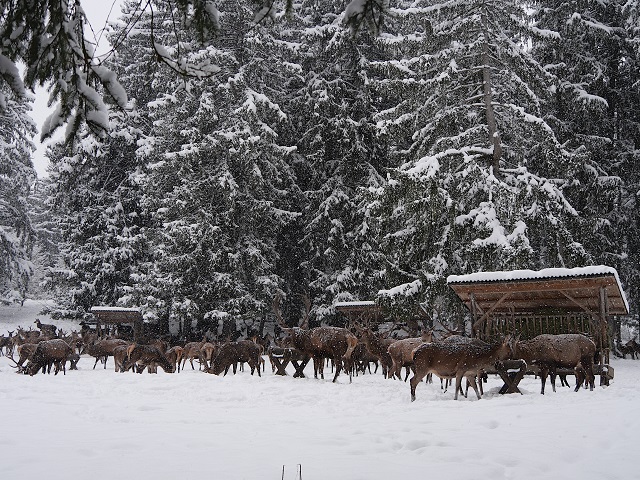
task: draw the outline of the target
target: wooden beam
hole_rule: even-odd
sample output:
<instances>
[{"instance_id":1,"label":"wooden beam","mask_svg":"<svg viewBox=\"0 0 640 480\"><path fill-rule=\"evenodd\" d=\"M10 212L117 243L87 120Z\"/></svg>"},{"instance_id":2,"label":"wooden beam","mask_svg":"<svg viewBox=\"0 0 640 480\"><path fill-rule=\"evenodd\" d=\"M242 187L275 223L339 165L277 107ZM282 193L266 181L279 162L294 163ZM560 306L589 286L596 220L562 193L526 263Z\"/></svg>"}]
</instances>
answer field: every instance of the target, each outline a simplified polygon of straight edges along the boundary
<instances>
[{"instance_id":1,"label":"wooden beam","mask_svg":"<svg viewBox=\"0 0 640 480\"><path fill-rule=\"evenodd\" d=\"M510 293L506 293L495 303L485 312L481 318L474 323L474 327L476 327L480 325L485 319L487 319L491 312L492 312L499 306L508 298L509 298L511 294Z\"/></svg>"},{"instance_id":2,"label":"wooden beam","mask_svg":"<svg viewBox=\"0 0 640 480\"><path fill-rule=\"evenodd\" d=\"M597 319L596 313L583 304L571 296L565 291L560 291L563 295L573 303L582 309L588 314L592 316Z\"/></svg>"},{"instance_id":3,"label":"wooden beam","mask_svg":"<svg viewBox=\"0 0 640 480\"><path fill-rule=\"evenodd\" d=\"M512 308L515 309L515 313L522 312L534 312L546 308L558 308L564 310L566 309L571 311L576 310L583 310L579 307L565 299L548 299L535 302L530 300L510 298L506 304L499 306L498 311L505 312L510 312ZM478 307L491 308L498 300L493 301L485 301L477 302ZM597 305L594 303L592 311L596 311L597 315ZM590 306L584 305L588 308Z\"/></svg>"}]
</instances>

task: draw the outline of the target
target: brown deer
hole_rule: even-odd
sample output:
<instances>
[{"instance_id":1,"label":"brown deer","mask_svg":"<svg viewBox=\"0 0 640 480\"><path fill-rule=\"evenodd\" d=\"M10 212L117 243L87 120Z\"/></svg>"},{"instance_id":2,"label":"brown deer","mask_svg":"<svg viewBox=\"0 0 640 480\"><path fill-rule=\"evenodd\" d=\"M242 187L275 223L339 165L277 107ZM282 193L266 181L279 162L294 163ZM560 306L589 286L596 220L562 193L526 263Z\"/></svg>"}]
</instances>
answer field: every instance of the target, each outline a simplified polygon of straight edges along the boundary
<instances>
[{"instance_id":1,"label":"brown deer","mask_svg":"<svg viewBox=\"0 0 640 480\"><path fill-rule=\"evenodd\" d=\"M484 347L488 345L487 343L477 338L467 337L445 328L450 334L442 340L445 342L460 344L473 344ZM482 381L486 379L487 376L483 369L480 369L477 374L478 384L480 395L484 395ZM446 392L449 382L453 379L442 379L441 377L441 389L443 380L446 384L444 391ZM471 382L467 381L464 396L467 397L467 393Z\"/></svg>"},{"instance_id":2,"label":"brown deer","mask_svg":"<svg viewBox=\"0 0 640 480\"><path fill-rule=\"evenodd\" d=\"M228 372L230 367L233 367L233 373L236 374L238 363L248 362L252 376L257 369L258 376L261 376L260 368L261 350L260 346L250 340L242 340L240 341L226 343L220 347L218 353L213 360L210 368L205 369L206 373L211 373L218 375L224 371L225 376Z\"/></svg>"},{"instance_id":3,"label":"brown deer","mask_svg":"<svg viewBox=\"0 0 640 480\"><path fill-rule=\"evenodd\" d=\"M12 338L14 347L26 343L38 343L41 341L47 340L50 338L46 335L42 335L40 331L29 328L29 330L25 330L21 327L17 327L17 334Z\"/></svg>"},{"instance_id":4,"label":"brown deer","mask_svg":"<svg viewBox=\"0 0 640 480\"><path fill-rule=\"evenodd\" d=\"M625 358L628 353L632 359L636 359L636 356L640 350L640 345L634 340L636 339L632 339L624 344L619 343L615 346L621 354L623 359Z\"/></svg>"},{"instance_id":5,"label":"brown deer","mask_svg":"<svg viewBox=\"0 0 640 480\"><path fill-rule=\"evenodd\" d=\"M24 368L25 362L29 359L34 352L37 347L38 343L25 343L17 346L16 350L19 356L19 360L16 361L13 356L13 350L8 357L15 365L13 368L17 368L17 373L24 373Z\"/></svg>"},{"instance_id":6,"label":"brown deer","mask_svg":"<svg viewBox=\"0 0 640 480\"><path fill-rule=\"evenodd\" d=\"M406 367L405 383L408 377L410 369L414 369L413 356L413 350L424 343L429 343L433 341L433 331L423 331L422 336L402 339L391 343L387 350L391 358L392 362L390 377L402 380L401 369Z\"/></svg>"},{"instance_id":7,"label":"brown deer","mask_svg":"<svg viewBox=\"0 0 640 480\"><path fill-rule=\"evenodd\" d=\"M102 361L104 365L105 370L108 357L114 355L114 351L118 346L129 345L128 341L120 339L104 339L102 340L96 340L89 344L87 346L86 350L89 355L96 358L93 368L94 370L99 360Z\"/></svg>"},{"instance_id":8,"label":"brown deer","mask_svg":"<svg viewBox=\"0 0 640 480\"><path fill-rule=\"evenodd\" d=\"M544 334L537 336L530 340L516 342L514 352L514 358L523 360L529 365L536 365L540 368L541 388L541 394L544 394L547 375L551 377L552 388L555 393L555 377L557 368L580 369L592 391L594 387L594 381L593 366L596 353L596 347L594 342L583 334L562 334L558 335ZM580 385L576 385L575 391L579 390Z\"/></svg>"},{"instance_id":9,"label":"brown deer","mask_svg":"<svg viewBox=\"0 0 640 480\"><path fill-rule=\"evenodd\" d=\"M193 370L195 370L193 363L194 358L195 359L200 361L200 365L199 369L202 369L202 365L204 362L202 356L202 348L206 342L206 340L199 342L187 342L183 348L182 363L182 369L183 371L187 360L189 360Z\"/></svg>"},{"instance_id":10,"label":"brown deer","mask_svg":"<svg viewBox=\"0 0 640 480\"><path fill-rule=\"evenodd\" d=\"M461 389L462 378L466 377L476 393L479 400L481 397L477 387L475 378L479 370L493 366L497 360L504 360L509 358L513 355L514 339L509 335L503 341L493 345L488 344L484 345L469 343L441 342L425 343L416 348L413 355L415 374L410 380L411 392L411 400L415 401L415 391L418 384L428 373L432 373L442 378L456 378L454 399L458 399L458 393Z\"/></svg>"},{"instance_id":11,"label":"brown deer","mask_svg":"<svg viewBox=\"0 0 640 480\"><path fill-rule=\"evenodd\" d=\"M127 344L116 346L113 351L114 362L114 366L115 372L124 372L124 363L126 360L128 355L128 351L131 346Z\"/></svg>"},{"instance_id":12,"label":"brown deer","mask_svg":"<svg viewBox=\"0 0 640 480\"><path fill-rule=\"evenodd\" d=\"M32 376L37 373L40 369L47 367L50 373L51 366L55 363L55 376L61 368L66 376L66 369L65 365L71 355L74 353L72 348L62 339L53 339L38 343L37 347L29 359L29 363L25 368L25 372Z\"/></svg>"},{"instance_id":13,"label":"brown deer","mask_svg":"<svg viewBox=\"0 0 640 480\"><path fill-rule=\"evenodd\" d=\"M49 324L45 324L41 323L39 319L36 319L34 322L42 334L51 337L55 337L57 328L55 325Z\"/></svg>"},{"instance_id":14,"label":"brown deer","mask_svg":"<svg viewBox=\"0 0 640 480\"><path fill-rule=\"evenodd\" d=\"M359 341L352 354L352 373L357 376L361 373L364 374L368 371L371 375L371 363L375 365L374 373L377 373L377 369L379 365L379 358L371 353L364 342Z\"/></svg>"},{"instance_id":15,"label":"brown deer","mask_svg":"<svg viewBox=\"0 0 640 480\"><path fill-rule=\"evenodd\" d=\"M352 372L352 354L358 343L358 338L345 328L335 327L316 327L310 330L308 325L311 303L306 294L303 298L305 305L305 313L301 327L288 328L282 318L279 306L281 299L280 292L274 300L273 307L278 322L285 333L289 336L293 347L314 359L314 378L316 379L319 371L322 379L324 379L322 367L326 357L334 361L335 369L334 382L336 382L340 372L344 368L348 372Z\"/></svg>"},{"instance_id":16,"label":"brown deer","mask_svg":"<svg viewBox=\"0 0 640 480\"><path fill-rule=\"evenodd\" d=\"M378 359L382 368L382 373L385 378L392 378L392 369L393 363L392 358L388 351L390 345L396 342L396 339L385 338L385 337L372 331L368 326L363 327L356 325L355 327L357 332L361 335L361 339L371 354Z\"/></svg>"},{"instance_id":17,"label":"brown deer","mask_svg":"<svg viewBox=\"0 0 640 480\"><path fill-rule=\"evenodd\" d=\"M178 346L174 346L169 349L165 354L170 362L175 366L177 372L180 372L180 365L182 360L183 352L183 347Z\"/></svg>"},{"instance_id":18,"label":"brown deer","mask_svg":"<svg viewBox=\"0 0 640 480\"><path fill-rule=\"evenodd\" d=\"M0 356L3 355L8 356L11 351L12 353L13 347L13 335L14 331L9 331L7 337L0 335Z\"/></svg>"},{"instance_id":19,"label":"brown deer","mask_svg":"<svg viewBox=\"0 0 640 480\"><path fill-rule=\"evenodd\" d=\"M164 353L156 346L152 345L143 345L131 344L127 351L127 358L123 363L122 370L126 371L134 367L135 363L140 367L136 372L142 373L145 367L157 365L161 367L166 373L174 373L175 365L171 363Z\"/></svg>"},{"instance_id":20,"label":"brown deer","mask_svg":"<svg viewBox=\"0 0 640 480\"><path fill-rule=\"evenodd\" d=\"M199 356L200 360L204 365L205 369L211 366L214 359L219 346L213 343L209 342L205 342L201 347Z\"/></svg>"}]
</instances>

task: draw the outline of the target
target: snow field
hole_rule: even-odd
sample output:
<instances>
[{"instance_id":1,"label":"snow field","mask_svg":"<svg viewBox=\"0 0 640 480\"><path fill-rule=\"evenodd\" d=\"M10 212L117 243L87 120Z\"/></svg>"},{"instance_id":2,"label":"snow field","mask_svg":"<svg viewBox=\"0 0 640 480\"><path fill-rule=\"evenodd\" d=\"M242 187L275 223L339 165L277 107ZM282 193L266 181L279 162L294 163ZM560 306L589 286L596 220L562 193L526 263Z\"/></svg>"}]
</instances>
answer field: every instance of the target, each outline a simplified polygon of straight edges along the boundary
<instances>
[{"instance_id":1,"label":"snow field","mask_svg":"<svg viewBox=\"0 0 640 480\"><path fill-rule=\"evenodd\" d=\"M550 478L631 479L636 471L635 451L640 424L638 382L640 378L640 361L614 360L615 378L610 386L576 393L566 387L542 396L538 379L525 378L520 385L524 395L498 395L502 381L491 375L479 402L471 391L468 399L453 400L453 388L443 394L437 378L433 384L419 384L415 403L410 402L409 383L384 379L381 374L354 377L352 383L342 374L334 385L328 372L325 380L273 376L269 367L260 379L247 371L220 377L190 369L175 374L115 373L111 358L106 369L92 369L94 359L83 356L77 370L57 375L17 376L5 357L0 357L0 421L6 434L0 437L0 476L7 479L132 478L139 480L169 478L258 479L282 479L282 465L286 466L284 479L296 479L296 465L301 463L303 480L434 478L546 479ZM7 324L6 310L1 320Z\"/></svg>"}]
</instances>

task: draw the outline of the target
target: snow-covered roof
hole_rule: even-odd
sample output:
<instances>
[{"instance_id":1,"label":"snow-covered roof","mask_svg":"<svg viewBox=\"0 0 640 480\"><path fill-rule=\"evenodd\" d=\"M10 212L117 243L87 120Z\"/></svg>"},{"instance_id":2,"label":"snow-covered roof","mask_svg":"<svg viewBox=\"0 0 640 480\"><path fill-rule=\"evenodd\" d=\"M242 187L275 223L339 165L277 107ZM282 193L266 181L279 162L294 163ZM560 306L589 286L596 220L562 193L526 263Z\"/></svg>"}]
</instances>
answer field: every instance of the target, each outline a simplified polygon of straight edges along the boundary
<instances>
[{"instance_id":1,"label":"snow-covered roof","mask_svg":"<svg viewBox=\"0 0 640 480\"><path fill-rule=\"evenodd\" d=\"M609 300L610 314L624 314L629 312L629 304L623 291L617 271L612 267L600 265L595 266L572 268L550 268L537 271L529 270L522 270L487 272L479 272L466 275L451 275L446 279L449 285L466 304L470 304L473 296L476 302L483 298L487 305L495 303L499 298L498 293L510 292L510 301L502 303L503 308L512 307L515 299L526 309L536 305L541 306L576 307L576 298L587 308L598 312L598 288L604 287Z\"/></svg>"},{"instance_id":2,"label":"snow-covered roof","mask_svg":"<svg viewBox=\"0 0 640 480\"><path fill-rule=\"evenodd\" d=\"M91 307L91 312L131 312L140 313L140 310L136 308L113 307L109 306L93 306L95 307Z\"/></svg>"},{"instance_id":3,"label":"snow-covered roof","mask_svg":"<svg viewBox=\"0 0 640 480\"><path fill-rule=\"evenodd\" d=\"M383 315L382 307L374 301L343 301L334 303L334 308L339 312L349 318L349 321L364 322L375 320L379 320Z\"/></svg>"},{"instance_id":4,"label":"snow-covered roof","mask_svg":"<svg viewBox=\"0 0 640 480\"><path fill-rule=\"evenodd\" d=\"M594 266L571 268L549 268L536 271L532 270L516 270L508 271L480 272L464 275L451 275L447 277L447 283L494 282L520 280L547 279L556 278L594 276L601 275L614 275L619 285L620 283L616 268L601 265Z\"/></svg>"},{"instance_id":5,"label":"snow-covered roof","mask_svg":"<svg viewBox=\"0 0 640 480\"><path fill-rule=\"evenodd\" d=\"M376 305L375 301L351 301L347 302L337 302L333 305L338 309L342 308L359 307L371 307Z\"/></svg>"},{"instance_id":6,"label":"snow-covered roof","mask_svg":"<svg viewBox=\"0 0 640 480\"><path fill-rule=\"evenodd\" d=\"M102 322L109 323L120 323L141 322L143 318L142 314L138 308L130 308L106 306L95 306L89 311Z\"/></svg>"}]
</instances>

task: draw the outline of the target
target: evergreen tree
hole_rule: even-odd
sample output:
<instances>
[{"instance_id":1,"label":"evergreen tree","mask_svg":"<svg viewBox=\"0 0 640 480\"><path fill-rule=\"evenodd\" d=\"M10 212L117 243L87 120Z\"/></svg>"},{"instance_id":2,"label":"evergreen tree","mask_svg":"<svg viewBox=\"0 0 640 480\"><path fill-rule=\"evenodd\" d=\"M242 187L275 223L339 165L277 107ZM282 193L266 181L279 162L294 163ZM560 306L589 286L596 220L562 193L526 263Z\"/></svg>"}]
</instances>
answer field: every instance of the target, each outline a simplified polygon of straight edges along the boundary
<instances>
[{"instance_id":1,"label":"evergreen tree","mask_svg":"<svg viewBox=\"0 0 640 480\"><path fill-rule=\"evenodd\" d=\"M30 259L35 235L34 229L28 214L28 206L27 202L30 188L36 177L31 158L34 147L31 139L35 132L34 125L28 114L31 108L29 99L25 96L17 96L0 77L0 302L24 301L33 271L33 265Z\"/></svg>"},{"instance_id":2,"label":"evergreen tree","mask_svg":"<svg viewBox=\"0 0 640 480\"><path fill-rule=\"evenodd\" d=\"M561 144L544 118L545 96L556 80L531 54L527 44L528 39L544 41L545 32L532 28L524 5L518 2L461 0L442 4L431 0L396 10L398 20L384 40L396 48L397 56L377 66L388 77L386 98L399 97L381 116L381 131L394 140L393 150L400 166L393 174L380 199L380 215L384 217L383 240L388 262L387 281L389 285L407 285L392 291L401 298L408 293L429 299L446 294L445 281L448 274L475 271L579 265L589 260L588 253L573 239L580 220L563 193L574 158Z\"/></svg>"},{"instance_id":3,"label":"evergreen tree","mask_svg":"<svg viewBox=\"0 0 640 480\"><path fill-rule=\"evenodd\" d=\"M51 207L52 199L52 188L51 179L47 177L38 179L33 183L28 200L29 210L28 214L35 232L35 239L32 260L34 264L34 274L29 291L37 297L54 299L62 296L57 285L45 278L51 269L61 266L60 245L62 238L60 229ZM43 288L46 283L48 289Z\"/></svg>"},{"instance_id":4,"label":"evergreen tree","mask_svg":"<svg viewBox=\"0 0 640 480\"><path fill-rule=\"evenodd\" d=\"M310 294L314 299L314 310L317 320L331 321L336 316L332 305L337 301L372 298L380 286L380 256L375 234L376 224L369 207L369 188L378 188L383 182L382 172L387 165L386 145L377 138L374 117L377 106L368 79L369 62L381 55L376 39L364 33L355 38L342 28L344 16L335 1L304 3L299 10L298 26L292 34L302 38L302 45L298 51L298 61L305 81L294 93L289 108L298 115L297 150L306 171L301 168L300 183L307 199L304 214L304 251L308 254L302 266L309 281Z\"/></svg>"},{"instance_id":5,"label":"evergreen tree","mask_svg":"<svg viewBox=\"0 0 640 480\"><path fill-rule=\"evenodd\" d=\"M109 111L110 127L108 136L100 143L86 131L83 141L56 147L51 153L55 205L64 240L62 250L64 265L51 269L51 282L65 284L67 295L61 301L67 310L86 312L93 305L139 306L142 293L139 288L149 267L150 249L146 236L146 227L150 219L142 204L144 173L144 164L139 155L153 140L150 136L153 128L148 117L148 103L155 99L166 78L176 79L176 73L162 73L153 48L149 46L152 16L151 12L140 13L138 2L128 2L123 5L121 22L113 24L108 40L119 47L108 65L133 95L125 110L119 110L115 104ZM171 32L155 29L154 40L164 46L176 41ZM135 20L139 29L127 36L127 29Z\"/></svg>"},{"instance_id":6,"label":"evergreen tree","mask_svg":"<svg viewBox=\"0 0 640 480\"><path fill-rule=\"evenodd\" d=\"M632 283L633 262L628 262L628 254L633 251L635 233L630 232L630 224L635 223L629 207L637 177L636 170L639 122L637 116L638 94L634 84L638 78L638 56L633 47L633 28L624 28L633 9L623 9L623 2L613 0L599 3L579 1L543 3L535 14L539 29L556 32L552 40L534 46L534 52L560 80L548 109L550 123L565 146L580 160L575 163L573 183L566 192L571 202L585 220L582 237L595 262L614 266Z\"/></svg>"},{"instance_id":7,"label":"evergreen tree","mask_svg":"<svg viewBox=\"0 0 640 480\"><path fill-rule=\"evenodd\" d=\"M55 284L67 286L66 297L61 302L67 311L82 314L88 312L93 305L127 305L133 283L132 276L145 254L142 233L146 219L140 214L140 188L136 174L136 157L129 154L131 150L129 141L112 133L109 141L103 144L87 141L70 150L61 146L52 150L49 158L51 162L50 175L55 187L55 210L63 238L61 249L63 265L52 269L50 273L51 279Z\"/></svg>"},{"instance_id":8,"label":"evergreen tree","mask_svg":"<svg viewBox=\"0 0 640 480\"><path fill-rule=\"evenodd\" d=\"M245 2L235 2L235 9L225 4L225 11L229 14L217 40L211 44L207 54L222 68L220 75L205 80L176 82L172 91L154 103L154 144L147 161L149 166L145 202L154 222L149 237L156 254L151 277L157 291L165 295L157 301L173 321L181 322L188 331L194 318L204 328L217 329L217 320L227 313L233 318L254 319L270 311L271 299L283 282L276 272L278 239L282 230L297 217L291 210L299 198L293 180L293 172L286 161L292 149L279 143L277 131L288 118L279 105L279 90L282 80L272 66L277 62L277 52L271 32L260 26L253 28L246 20L250 5Z\"/></svg>"}]
</instances>

